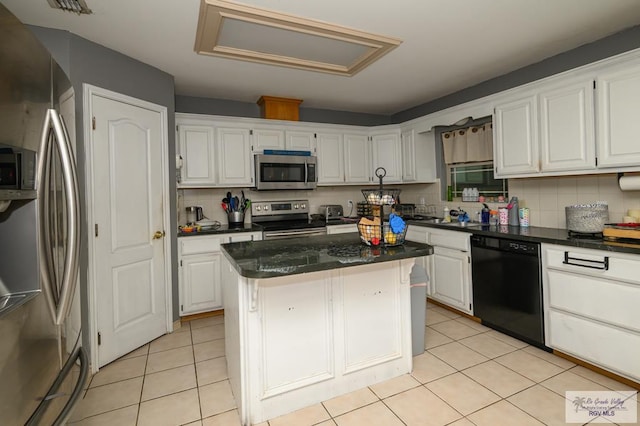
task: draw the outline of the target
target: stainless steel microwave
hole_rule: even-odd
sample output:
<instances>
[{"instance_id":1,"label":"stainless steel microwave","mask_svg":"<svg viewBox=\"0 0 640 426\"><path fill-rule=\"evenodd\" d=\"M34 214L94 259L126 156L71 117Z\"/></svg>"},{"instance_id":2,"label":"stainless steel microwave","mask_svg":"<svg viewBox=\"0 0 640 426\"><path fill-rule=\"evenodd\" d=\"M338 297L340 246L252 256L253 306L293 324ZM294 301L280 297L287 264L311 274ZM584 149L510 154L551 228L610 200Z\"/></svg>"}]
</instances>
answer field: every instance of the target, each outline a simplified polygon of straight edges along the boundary
<instances>
[{"instance_id":1,"label":"stainless steel microwave","mask_svg":"<svg viewBox=\"0 0 640 426\"><path fill-rule=\"evenodd\" d=\"M0 145L0 200L35 199L36 197L35 177L36 173L36 152L20 148L17 148L5 145Z\"/></svg>"},{"instance_id":2,"label":"stainless steel microwave","mask_svg":"<svg viewBox=\"0 0 640 426\"><path fill-rule=\"evenodd\" d=\"M317 185L316 162L316 157L309 155L303 155L255 154L255 186L257 190L302 190L315 189Z\"/></svg>"}]
</instances>

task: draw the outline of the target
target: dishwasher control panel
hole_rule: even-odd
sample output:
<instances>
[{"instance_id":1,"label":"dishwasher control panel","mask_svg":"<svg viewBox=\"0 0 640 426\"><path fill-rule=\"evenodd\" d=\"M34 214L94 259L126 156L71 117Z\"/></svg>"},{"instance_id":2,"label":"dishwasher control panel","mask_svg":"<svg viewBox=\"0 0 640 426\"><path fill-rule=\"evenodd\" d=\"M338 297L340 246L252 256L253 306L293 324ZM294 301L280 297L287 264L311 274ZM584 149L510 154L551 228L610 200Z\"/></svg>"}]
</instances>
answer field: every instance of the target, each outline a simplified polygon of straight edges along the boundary
<instances>
[{"instance_id":1,"label":"dishwasher control panel","mask_svg":"<svg viewBox=\"0 0 640 426\"><path fill-rule=\"evenodd\" d=\"M539 254L540 247L539 243L519 241L509 239L489 237L474 235L471 239L472 246L477 247L481 247L524 254L535 255Z\"/></svg>"}]
</instances>

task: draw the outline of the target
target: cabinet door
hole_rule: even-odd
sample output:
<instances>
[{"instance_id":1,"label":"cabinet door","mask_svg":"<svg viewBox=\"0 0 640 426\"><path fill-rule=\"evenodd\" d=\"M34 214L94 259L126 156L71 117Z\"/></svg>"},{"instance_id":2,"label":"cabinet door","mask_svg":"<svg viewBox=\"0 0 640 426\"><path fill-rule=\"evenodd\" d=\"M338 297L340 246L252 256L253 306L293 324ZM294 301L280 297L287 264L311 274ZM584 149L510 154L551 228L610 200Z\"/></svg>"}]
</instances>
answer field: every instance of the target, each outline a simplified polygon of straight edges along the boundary
<instances>
[{"instance_id":1,"label":"cabinet door","mask_svg":"<svg viewBox=\"0 0 640 426\"><path fill-rule=\"evenodd\" d=\"M434 247L431 296L432 298L468 313L472 313L472 308L470 304L470 259L468 253L436 246Z\"/></svg>"},{"instance_id":2,"label":"cabinet door","mask_svg":"<svg viewBox=\"0 0 640 426\"><path fill-rule=\"evenodd\" d=\"M401 132L401 143L402 165L402 182L413 182L417 181L416 166L415 143L414 130L411 130Z\"/></svg>"},{"instance_id":3,"label":"cabinet door","mask_svg":"<svg viewBox=\"0 0 640 426\"><path fill-rule=\"evenodd\" d=\"M218 309L222 307L220 268L221 257L221 253L208 253L195 255L183 256L181 260L181 275L180 314L184 315Z\"/></svg>"},{"instance_id":4,"label":"cabinet door","mask_svg":"<svg viewBox=\"0 0 640 426\"><path fill-rule=\"evenodd\" d=\"M640 162L640 144L636 127L640 108L640 65L631 66L627 64L610 72L599 75L596 80L598 121L598 167L637 166Z\"/></svg>"},{"instance_id":5,"label":"cabinet door","mask_svg":"<svg viewBox=\"0 0 640 426\"><path fill-rule=\"evenodd\" d=\"M370 151L370 145L367 136L363 134L344 134L344 151L345 173L345 181L351 183L371 183L371 178L370 172L371 166L369 153Z\"/></svg>"},{"instance_id":6,"label":"cabinet door","mask_svg":"<svg viewBox=\"0 0 640 426\"><path fill-rule=\"evenodd\" d=\"M276 129L254 129L251 131L253 136L252 145L253 151L262 153L266 149L273 149L280 150L285 149L285 134L284 130Z\"/></svg>"},{"instance_id":7,"label":"cabinet door","mask_svg":"<svg viewBox=\"0 0 640 426\"><path fill-rule=\"evenodd\" d=\"M342 135L338 134L317 133L317 150L318 184L335 183L344 183L344 163L343 140Z\"/></svg>"},{"instance_id":8,"label":"cabinet door","mask_svg":"<svg viewBox=\"0 0 640 426\"><path fill-rule=\"evenodd\" d=\"M250 130L241 128L218 128L217 132L219 155L218 167L220 171L219 183L222 185L237 186L250 186L252 183L251 161Z\"/></svg>"},{"instance_id":9,"label":"cabinet door","mask_svg":"<svg viewBox=\"0 0 640 426\"><path fill-rule=\"evenodd\" d=\"M496 177L520 174L530 174L539 172L538 125L536 96L534 95L496 106L493 119L494 127L494 158L496 170Z\"/></svg>"},{"instance_id":10,"label":"cabinet door","mask_svg":"<svg viewBox=\"0 0 640 426\"><path fill-rule=\"evenodd\" d=\"M285 148L291 150L298 150L314 152L316 151L316 141L314 132L304 131L289 131L287 130L285 135L286 139Z\"/></svg>"},{"instance_id":11,"label":"cabinet door","mask_svg":"<svg viewBox=\"0 0 640 426\"><path fill-rule=\"evenodd\" d=\"M375 177L375 171L378 167L382 167L386 170L386 174L383 183L394 182L401 182L402 178L400 138L398 133L391 133L389 134L381 134L372 136L372 144L373 162L372 175L374 180L378 178Z\"/></svg>"},{"instance_id":12,"label":"cabinet door","mask_svg":"<svg viewBox=\"0 0 640 426\"><path fill-rule=\"evenodd\" d=\"M215 160L214 130L212 126L198 125L178 125L179 153L183 160L180 172L180 186L187 186L191 185L200 186L208 186L216 184Z\"/></svg>"},{"instance_id":13,"label":"cabinet door","mask_svg":"<svg viewBox=\"0 0 640 426\"><path fill-rule=\"evenodd\" d=\"M575 84L566 85L557 89L539 93L540 111L540 133L541 169L546 171L593 170L595 166L594 114L593 101L593 80L589 79Z\"/></svg>"},{"instance_id":14,"label":"cabinet door","mask_svg":"<svg viewBox=\"0 0 640 426\"><path fill-rule=\"evenodd\" d=\"M419 226L409 226L404 240L427 244L429 243L429 233L427 229ZM418 266L422 267L426 272L428 281L427 282L427 295L432 296L433 277L432 273L433 267L433 256L425 256L423 257L416 258L415 263Z\"/></svg>"}]
</instances>

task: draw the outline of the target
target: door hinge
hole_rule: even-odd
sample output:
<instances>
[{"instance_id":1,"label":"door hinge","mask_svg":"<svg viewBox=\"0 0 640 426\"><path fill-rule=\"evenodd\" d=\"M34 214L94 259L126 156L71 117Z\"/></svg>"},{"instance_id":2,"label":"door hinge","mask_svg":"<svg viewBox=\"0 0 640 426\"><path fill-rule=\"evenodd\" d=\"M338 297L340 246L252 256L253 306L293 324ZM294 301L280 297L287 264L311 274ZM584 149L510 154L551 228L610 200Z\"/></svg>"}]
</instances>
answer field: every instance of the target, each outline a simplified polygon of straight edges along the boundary
<instances>
[{"instance_id":1,"label":"door hinge","mask_svg":"<svg viewBox=\"0 0 640 426\"><path fill-rule=\"evenodd\" d=\"M98 332L98 345L101 345L101 334L102 333Z\"/></svg>"},{"instance_id":2,"label":"door hinge","mask_svg":"<svg viewBox=\"0 0 640 426\"><path fill-rule=\"evenodd\" d=\"M98 237L99 233L99 229L98 224L95 224L94 227L94 231L95 237Z\"/></svg>"},{"instance_id":3,"label":"door hinge","mask_svg":"<svg viewBox=\"0 0 640 426\"><path fill-rule=\"evenodd\" d=\"M180 260L180 265L182 268L183 265L182 260Z\"/></svg>"},{"instance_id":4,"label":"door hinge","mask_svg":"<svg viewBox=\"0 0 640 426\"><path fill-rule=\"evenodd\" d=\"M96 130L96 120L95 116L93 117L92 118L92 130Z\"/></svg>"},{"instance_id":5,"label":"door hinge","mask_svg":"<svg viewBox=\"0 0 640 426\"><path fill-rule=\"evenodd\" d=\"M181 305L180 308L181 311L184 311L183 305Z\"/></svg>"},{"instance_id":6,"label":"door hinge","mask_svg":"<svg viewBox=\"0 0 640 426\"><path fill-rule=\"evenodd\" d=\"M250 135L253 135L253 129L250 130Z\"/></svg>"},{"instance_id":7,"label":"door hinge","mask_svg":"<svg viewBox=\"0 0 640 426\"><path fill-rule=\"evenodd\" d=\"M594 79L593 84L593 89L596 89L596 82Z\"/></svg>"},{"instance_id":8,"label":"door hinge","mask_svg":"<svg viewBox=\"0 0 640 426\"><path fill-rule=\"evenodd\" d=\"M317 139L317 133L314 133L314 138Z\"/></svg>"},{"instance_id":9,"label":"door hinge","mask_svg":"<svg viewBox=\"0 0 640 426\"><path fill-rule=\"evenodd\" d=\"M472 304L469 304L469 309L471 312L472 308Z\"/></svg>"},{"instance_id":10,"label":"door hinge","mask_svg":"<svg viewBox=\"0 0 640 426\"><path fill-rule=\"evenodd\" d=\"M599 158L595 157L595 165L597 168L598 164L598 159Z\"/></svg>"}]
</instances>

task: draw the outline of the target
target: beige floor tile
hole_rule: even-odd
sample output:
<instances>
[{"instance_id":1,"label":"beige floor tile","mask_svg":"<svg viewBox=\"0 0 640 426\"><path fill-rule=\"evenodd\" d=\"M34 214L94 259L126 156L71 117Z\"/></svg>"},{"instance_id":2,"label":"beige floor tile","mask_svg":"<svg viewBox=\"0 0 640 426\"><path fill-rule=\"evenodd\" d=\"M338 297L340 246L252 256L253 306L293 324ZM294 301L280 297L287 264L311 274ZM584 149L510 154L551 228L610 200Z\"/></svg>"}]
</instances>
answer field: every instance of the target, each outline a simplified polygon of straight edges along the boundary
<instances>
[{"instance_id":1,"label":"beige floor tile","mask_svg":"<svg viewBox=\"0 0 640 426\"><path fill-rule=\"evenodd\" d=\"M136 377L144 377L147 360L146 356L139 356L131 358L117 360L101 368L98 373L94 375L89 386L92 387L101 386L107 384Z\"/></svg>"},{"instance_id":2,"label":"beige floor tile","mask_svg":"<svg viewBox=\"0 0 640 426\"><path fill-rule=\"evenodd\" d=\"M565 399L557 394L539 385L537 385L512 396L507 399L511 403L546 425L552 426L557 425L565 425Z\"/></svg>"},{"instance_id":3,"label":"beige floor tile","mask_svg":"<svg viewBox=\"0 0 640 426\"><path fill-rule=\"evenodd\" d=\"M542 426L542 423L523 411L513 405L507 401L502 400L470 415L468 417L476 426L511 426L515 425L522 426Z\"/></svg>"},{"instance_id":4,"label":"beige floor tile","mask_svg":"<svg viewBox=\"0 0 640 426\"><path fill-rule=\"evenodd\" d=\"M328 420L320 423L314 426L336 426L336 422L331 419Z\"/></svg>"},{"instance_id":5,"label":"beige floor tile","mask_svg":"<svg viewBox=\"0 0 640 426\"><path fill-rule=\"evenodd\" d=\"M84 419L78 422L70 422L68 426L111 426L115 425L122 426L136 426L138 411L138 404L111 411Z\"/></svg>"},{"instance_id":6,"label":"beige floor tile","mask_svg":"<svg viewBox=\"0 0 640 426\"><path fill-rule=\"evenodd\" d=\"M145 356L148 355L149 349L149 345L147 344L137 349L136 349L121 357L120 359L127 359L141 356Z\"/></svg>"},{"instance_id":7,"label":"beige floor tile","mask_svg":"<svg viewBox=\"0 0 640 426\"><path fill-rule=\"evenodd\" d=\"M150 347L149 352L150 354L177 348L182 347L189 346L192 344L191 337L190 333L171 333L160 337L150 343Z\"/></svg>"},{"instance_id":8,"label":"beige floor tile","mask_svg":"<svg viewBox=\"0 0 640 426\"><path fill-rule=\"evenodd\" d=\"M565 397L565 391L611 391L605 386L568 371L566 371L540 383L543 386L548 389L553 391L563 397Z\"/></svg>"},{"instance_id":9,"label":"beige floor tile","mask_svg":"<svg viewBox=\"0 0 640 426\"><path fill-rule=\"evenodd\" d=\"M368 388L363 388L331 399L323 402L322 404L332 417L334 417L370 404L379 400L379 399L374 392Z\"/></svg>"},{"instance_id":10,"label":"beige floor tile","mask_svg":"<svg viewBox=\"0 0 640 426\"><path fill-rule=\"evenodd\" d=\"M432 328L450 338L456 340L461 339L475 335L481 333L479 331L459 322L455 320L451 320L439 323L438 323L431 326Z\"/></svg>"},{"instance_id":11,"label":"beige floor tile","mask_svg":"<svg viewBox=\"0 0 640 426\"><path fill-rule=\"evenodd\" d=\"M224 323L224 315L215 316L189 321L192 331L196 329L213 325L220 324Z\"/></svg>"},{"instance_id":12,"label":"beige floor tile","mask_svg":"<svg viewBox=\"0 0 640 426\"><path fill-rule=\"evenodd\" d=\"M217 339L224 339L224 324L216 324L210 326L202 327L192 330L192 335L193 343L196 344Z\"/></svg>"},{"instance_id":13,"label":"beige floor tile","mask_svg":"<svg viewBox=\"0 0 640 426\"><path fill-rule=\"evenodd\" d=\"M185 323L181 323L179 327L175 327L174 325L173 333L179 333L186 332L190 332L191 330L190 322L188 321L183 322Z\"/></svg>"},{"instance_id":14,"label":"beige floor tile","mask_svg":"<svg viewBox=\"0 0 640 426\"><path fill-rule=\"evenodd\" d=\"M491 330L485 333L501 341L510 345L521 349L530 346L524 342L502 333L495 330Z\"/></svg>"},{"instance_id":15,"label":"beige floor tile","mask_svg":"<svg viewBox=\"0 0 640 426\"><path fill-rule=\"evenodd\" d=\"M476 330L484 333L485 332L491 331L491 329L477 321L464 317L459 317L461 318L456 318L456 321L461 323Z\"/></svg>"},{"instance_id":16,"label":"beige floor tile","mask_svg":"<svg viewBox=\"0 0 640 426\"><path fill-rule=\"evenodd\" d=\"M517 348L485 334L477 335L462 339L458 341L460 343L491 359L518 350Z\"/></svg>"},{"instance_id":17,"label":"beige floor tile","mask_svg":"<svg viewBox=\"0 0 640 426\"><path fill-rule=\"evenodd\" d=\"M564 370L556 365L552 364L525 351L520 350L494 359L495 361L538 383L564 371Z\"/></svg>"},{"instance_id":18,"label":"beige floor tile","mask_svg":"<svg viewBox=\"0 0 640 426\"><path fill-rule=\"evenodd\" d=\"M381 402L378 402L347 413L334 419L338 426L402 426L403 424L391 410ZM271 422L269 426L274 426Z\"/></svg>"},{"instance_id":19,"label":"beige floor tile","mask_svg":"<svg viewBox=\"0 0 640 426\"><path fill-rule=\"evenodd\" d=\"M384 400L384 402L406 425L427 426L436 426L445 425L462 417L458 412L444 402L429 390L421 386L393 396Z\"/></svg>"},{"instance_id":20,"label":"beige floor tile","mask_svg":"<svg viewBox=\"0 0 640 426\"><path fill-rule=\"evenodd\" d=\"M457 373L429 383L426 387L463 415L467 415L498 401L500 397L486 388L467 377L461 373Z\"/></svg>"},{"instance_id":21,"label":"beige floor tile","mask_svg":"<svg viewBox=\"0 0 640 426\"><path fill-rule=\"evenodd\" d=\"M453 339L450 338L430 327L426 327L425 334L425 349L429 349L448 343L453 342Z\"/></svg>"},{"instance_id":22,"label":"beige floor tile","mask_svg":"<svg viewBox=\"0 0 640 426\"><path fill-rule=\"evenodd\" d=\"M310 426L330 419L330 415L322 404L316 404L273 419L269 420L269 426L288 426L292 425L301 426Z\"/></svg>"},{"instance_id":23,"label":"beige floor tile","mask_svg":"<svg viewBox=\"0 0 640 426\"><path fill-rule=\"evenodd\" d=\"M200 420L193 422L183 425L184 426L202 426L202 421Z\"/></svg>"},{"instance_id":24,"label":"beige floor tile","mask_svg":"<svg viewBox=\"0 0 640 426\"><path fill-rule=\"evenodd\" d=\"M199 362L223 356L225 355L225 343L224 339L219 339L210 341L193 345L193 349L195 357L195 361Z\"/></svg>"},{"instance_id":25,"label":"beige floor tile","mask_svg":"<svg viewBox=\"0 0 640 426\"><path fill-rule=\"evenodd\" d=\"M241 426L239 414L237 410L232 410L210 417L208 417L202 420L202 426Z\"/></svg>"},{"instance_id":26,"label":"beige floor tile","mask_svg":"<svg viewBox=\"0 0 640 426\"><path fill-rule=\"evenodd\" d=\"M466 418L461 418L461 419L449 424L448 426L475 426L473 423Z\"/></svg>"},{"instance_id":27,"label":"beige floor tile","mask_svg":"<svg viewBox=\"0 0 640 426\"><path fill-rule=\"evenodd\" d=\"M486 387L493 392L504 398L514 394L534 385L534 382L515 372L493 361L489 361L469 368L462 371L462 373L468 376L477 382Z\"/></svg>"},{"instance_id":28,"label":"beige floor tile","mask_svg":"<svg viewBox=\"0 0 640 426\"><path fill-rule=\"evenodd\" d=\"M138 422L138 426L169 426L180 425L200 420L200 410L197 389L192 389L140 403L140 410Z\"/></svg>"},{"instance_id":29,"label":"beige floor tile","mask_svg":"<svg viewBox=\"0 0 640 426\"><path fill-rule=\"evenodd\" d=\"M413 369L411 375L421 383L426 383L457 372L454 368L444 362L435 356L428 352L426 352L413 358Z\"/></svg>"},{"instance_id":30,"label":"beige floor tile","mask_svg":"<svg viewBox=\"0 0 640 426\"><path fill-rule=\"evenodd\" d=\"M545 351L533 346L529 346L523 349L523 350L545 360L566 370L575 366L576 364L566 359Z\"/></svg>"},{"instance_id":31,"label":"beige floor tile","mask_svg":"<svg viewBox=\"0 0 640 426\"><path fill-rule=\"evenodd\" d=\"M406 374L401 376L370 386L371 390L380 398L383 399L416 387L422 385L418 381L409 374Z\"/></svg>"},{"instance_id":32,"label":"beige floor tile","mask_svg":"<svg viewBox=\"0 0 640 426\"><path fill-rule=\"evenodd\" d=\"M177 348L150 354L147 361L147 374L153 373L194 363L193 348L189 346Z\"/></svg>"},{"instance_id":33,"label":"beige floor tile","mask_svg":"<svg viewBox=\"0 0 640 426\"><path fill-rule=\"evenodd\" d=\"M198 386L202 386L227 379L228 377L226 359L225 357L220 357L196 363L196 369Z\"/></svg>"},{"instance_id":34,"label":"beige floor tile","mask_svg":"<svg viewBox=\"0 0 640 426\"><path fill-rule=\"evenodd\" d=\"M219 414L233 409L237 406L231 390L230 384L228 380L223 381L203 386L198 388L200 397L200 402L202 417L204 418Z\"/></svg>"},{"instance_id":35,"label":"beige floor tile","mask_svg":"<svg viewBox=\"0 0 640 426\"><path fill-rule=\"evenodd\" d=\"M615 390L622 390L631 391L636 390L628 385L627 385L617 381L613 379L581 366L576 366L569 370L571 372L578 375L595 382L601 384L610 389Z\"/></svg>"},{"instance_id":36,"label":"beige floor tile","mask_svg":"<svg viewBox=\"0 0 640 426\"><path fill-rule=\"evenodd\" d=\"M450 321L450 318L436 311L428 311L425 318L426 320L426 324L427 326L446 321Z\"/></svg>"},{"instance_id":37,"label":"beige floor tile","mask_svg":"<svg viewBox=\"0 0 640 426\"><path fill-rule=\"evenodd\" d=\"M464 369L483 362L487 362L488 358L457 342L453 342L448 344L429 349L428 352L434 355L453 367L458 370Z\"/></svg>"},{"instance_id":38,"label":"beige floor tile","mask_svg":"<svg viewBox=\"0 0 640 426\"><path fill-rule=\"evenodd\" d=\"M197 387L194 364L190 364L185 366L175 368L147 375L145 377L141 401L145 401L190 389Z\"/></svg>"},{"instance_id":39,"label":"beige floor tile","mask_svg":"<svg viewBox=\"0 0 640 426\"><path fill-rule=\"evenodd\" d=\"M77 420L103 413L139 403L142 388L143 378L139 377L109 384L89 389L84 397L78 404L74 413L73 419Z\"/></svg>"},{"instance_id":40,"label":"beige floor tile","mask_svg":"<svg viewBox=\"0 0 640 426\"><path fill-rule=\"evenodd\" d=\"M462 316L450 310L449 310L436 305L432 305L434 306L430 308L433 312L437 312L451 319L459 318Z\"/></svg>"}]
</instances>

